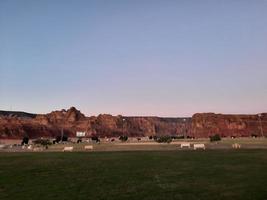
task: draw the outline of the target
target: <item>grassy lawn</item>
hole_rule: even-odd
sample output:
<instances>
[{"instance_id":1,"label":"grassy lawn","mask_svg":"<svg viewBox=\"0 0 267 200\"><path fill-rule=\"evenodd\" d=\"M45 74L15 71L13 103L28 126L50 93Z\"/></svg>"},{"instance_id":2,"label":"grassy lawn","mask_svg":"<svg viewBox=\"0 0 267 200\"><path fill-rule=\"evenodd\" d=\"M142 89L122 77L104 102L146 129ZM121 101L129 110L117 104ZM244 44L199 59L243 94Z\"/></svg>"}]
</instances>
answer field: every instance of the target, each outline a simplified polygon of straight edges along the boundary
<instances>
[{"instance_id":1,"label":"grassy lawn","mask_svg":"<svg viewBox=\"0 0 267 200\"><path fill-rule=\"evenodd\" d=\"M0 199L16 200L29 199L60 199L64 200L87 199L98 200L96 199L118 200L122 199L147 200L195 199L212 200L227 199L244 200L248 199L261 200L267 199L267 150L242 150L238 151L228 150L210 150L206 151L174 151L142 152L103 152L43 153L0 153Z\"/></svg>"}]
</instances>

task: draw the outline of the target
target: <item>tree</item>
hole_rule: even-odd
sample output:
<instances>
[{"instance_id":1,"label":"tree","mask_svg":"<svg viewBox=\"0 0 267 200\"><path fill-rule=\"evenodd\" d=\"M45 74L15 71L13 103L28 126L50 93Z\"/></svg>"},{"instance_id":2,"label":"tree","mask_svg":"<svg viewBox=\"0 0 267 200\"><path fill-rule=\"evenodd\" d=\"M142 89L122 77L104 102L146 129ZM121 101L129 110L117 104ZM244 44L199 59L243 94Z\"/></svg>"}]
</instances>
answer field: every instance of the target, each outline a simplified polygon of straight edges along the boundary
<instances>
[{"instance_id":1,"label":"tree","mask_svg":"<svg viewBox=\"0 0 267 200\"><path fill-rule=\"evenodd\" d=\"M126 136L120 136L119 139L120 141L124 142L128 140L128 136L124 135Z\"/></svg>"},{"instance_id":2,"label":"tree","mask_svg":"<svg viewBox=\"0 0 267 200\"><path fill-rule=\"evenodd\" d=\"M92 136L91 139L91 140L97 142L95 143L100 143L100 139L96 136Z\"/></svg>"},{"instance_id":3,"label":"tree","mask_svg":"<svg viewBox=\"0 0 267 200\"><path fill-rule=\"evenodd\" d=\"M67 135L63 135L62 138L63 143L64 141L68 141L68 136Z\"/></svg>"},{"instance_id":4,"label":"tree","mask_svg":"<svg viewBox=\"0 0 267 200\"><path fill-rule=\"evenodd\" d=\"M219 141L221 140L221 138L219 134L214 134L216 135L210 136L210 142Z\"/></svg>"},{"instance_id":5,"label":"tree","mask_svg":"<svg viewBox=\"0 0 267 200\"><path fill-rule=\"evenodd\" d=\"M56 142L54 143L59 143L61 140L61 136L56 136L56 138L53 143Z\"/></svg>"},{"instance_id":6,"label":"tree","mask_svg":"<svg viewBox=\"0 0 267 200\"><path fill-rule=\"evenodd\" d=\"M49 139L45 139L39 138L41 139L38 139L32 142L35 144L39 144L46 147L47 148L49 147L47 146L52 144L50 140Z\"/></svg>"},{"instance_id":7,"label":"tree","mask_svg":"<svg viewBox=\"0 0 267 200\"><path fill-rule=\"evenodd\" d=\"M159 143L171 143L172 141L172 137L170 136L158 136L160 137L156 137L155 141Z\"/></svg>"},{"instance_id":8,"label":"tree","mask_svg":"<svg viewBox=\"0 0 267 200\"><path fill-rule=\"evenodd\" d=\"M258 135L253 133L252 132L251 137L255 138L259 136Z\"/></svg>"},{"instance_id":9,"label":"tree","mask_svg":"<svg viewBox=\"0 0 267 200\"><path fill-rule=\"evenodd\" d=\"M29 142L29 137L28 136L24 136L22 140L21 145L27 145Z\"/></svg>"},{"instance_id":10,"label":"tree","mask_svg":"<svg viewBox=\"0 0 267 200\"><path fill-rule=\"evenodd\" d=\"M64 134L63 136L58 135L58 137L57 135L54 141L53 139L53 144L58 143L61 141L64 142L64 141L68 141L68 135Z\"/></svg>"}]
</instances>

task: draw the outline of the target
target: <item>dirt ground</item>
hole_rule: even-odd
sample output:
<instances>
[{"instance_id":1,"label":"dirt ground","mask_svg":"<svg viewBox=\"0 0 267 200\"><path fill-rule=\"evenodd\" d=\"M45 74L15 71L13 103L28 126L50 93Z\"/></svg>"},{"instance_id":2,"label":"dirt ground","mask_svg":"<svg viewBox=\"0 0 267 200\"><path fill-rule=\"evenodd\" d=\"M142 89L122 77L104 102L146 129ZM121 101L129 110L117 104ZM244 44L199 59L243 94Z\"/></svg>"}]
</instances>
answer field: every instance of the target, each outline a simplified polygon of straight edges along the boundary
<instances>
[{"instance_id":1,"label":"dirt ground","mask_svg":"<svg viewBox=\"0 0 267 200\"><path fill-rule=\"evenodd\" d=\"M0 151L9 152L14 152L45 151L49 152L54 151L62 151L66 147L72 146L74 151L86 151L83 146L89 145L93 145L93 150L86 150L89 151L142 151L181 150L193 150L193 144L200 143L205 145L206 149L232 149L232 144L236 143L241 145L241 149L267 149L267 138L237 138L233 139L229 138L224 138L218 142L210 142L209 139L193 139L185 140L183 139L175 140L169 144L163 143L158 143L154 141L146 141L148 140L140 141L130 140L126 142L114 141L116 142L111 142L103 140L99 144L92 142L83 142L78 144L74 142L59 144L50 145L47 149L39 146L33 145L30 147L23 147L19 145L21 141L19 140L0 140ZM190 143L190 148L181 148L181 143L186 143ZM73 138L72 141L76 141Z\"/></svg>"}]
</instances>

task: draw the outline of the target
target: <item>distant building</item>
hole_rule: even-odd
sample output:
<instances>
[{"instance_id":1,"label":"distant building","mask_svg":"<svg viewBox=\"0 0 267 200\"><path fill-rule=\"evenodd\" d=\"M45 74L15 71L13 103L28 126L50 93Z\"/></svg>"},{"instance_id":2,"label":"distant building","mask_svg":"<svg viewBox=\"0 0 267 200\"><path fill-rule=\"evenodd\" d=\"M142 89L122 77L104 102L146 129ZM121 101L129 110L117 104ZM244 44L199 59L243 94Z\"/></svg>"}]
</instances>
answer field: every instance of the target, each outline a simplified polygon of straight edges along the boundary
<instances>
[{"instance_id":1,"label":"distant building","mask_svg":"<svg viewBox=\"0 0 267 200\"><path fill-rule=\"evenodd\" d=\"M87 133L78 131L76 133L76 137L85 137L85 134Z\"/></svg>"}]
</instances>

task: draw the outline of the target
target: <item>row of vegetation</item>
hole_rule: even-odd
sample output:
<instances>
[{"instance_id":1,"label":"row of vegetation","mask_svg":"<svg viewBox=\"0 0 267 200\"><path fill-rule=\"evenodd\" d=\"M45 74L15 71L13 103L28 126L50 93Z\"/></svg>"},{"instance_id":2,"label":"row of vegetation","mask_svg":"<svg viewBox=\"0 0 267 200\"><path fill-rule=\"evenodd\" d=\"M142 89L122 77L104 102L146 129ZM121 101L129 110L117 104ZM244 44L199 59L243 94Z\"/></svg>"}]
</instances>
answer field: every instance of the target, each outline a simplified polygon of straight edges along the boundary
<instances>
[{"instance_id":1,"label":"row of vegetation","mask_svg":"<svg viewBox=\"0 0 267 200\"><path fill-rule=\"evenodd\" d=\"M62 135L64 136L57 136L52 142L48 139L42 139L42 138L34 140L33 143L37 145L42 145L47 147L49 145L58 143L63 142L67 142L68 140L68 136L66 135ZM149 140L153 140L159 143L170 143L175 139L182 139L182 137L178 136L171 136L165 135L167 136L149 136ZM217 142L221 140L221 136L219 134L215 134L215 135L208 137L210 138L210 142ZM29 137L27 136L25 136L22 140L21 144L23 145L27 145L29 142ZM128 136L124 135L123 135L119 137L119 139L120 141L125 142L128 140ZM100 143L100 138L96 136L92 136L91 139L93 141L97 143ZM81 138L78 138L77 143L83 142ZM137 138L139 142L141 139L141 138ZM253 135L253 137L256 137L256 135ZM114 138L113 140L110 141L114 141Z\"/></svg>"}]
</instances>

